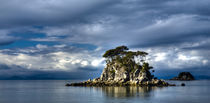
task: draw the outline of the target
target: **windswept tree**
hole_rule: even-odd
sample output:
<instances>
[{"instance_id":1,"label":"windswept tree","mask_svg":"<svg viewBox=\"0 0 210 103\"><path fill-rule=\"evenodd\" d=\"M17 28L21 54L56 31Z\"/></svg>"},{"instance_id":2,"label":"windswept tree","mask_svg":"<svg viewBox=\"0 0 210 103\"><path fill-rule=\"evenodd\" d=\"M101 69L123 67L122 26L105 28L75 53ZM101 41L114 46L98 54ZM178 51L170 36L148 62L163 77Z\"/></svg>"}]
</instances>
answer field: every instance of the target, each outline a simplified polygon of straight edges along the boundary
<instances>
[{"instance_id":1,"label":"windswept tree","mask_svg":"<svg viewBox=\"0 0 210 103\"><path fill-rule=\"evenodd\" d=\"M127 50L130 50L125 46L121 46L117 47L115 49L111 49L105 52L106 53L102 56L105 57L107 60L107 62L110 62L118 57L123 55Z\"/></svg>"},{"instance_id":2,"label":"windswept tree","mask_svg":"<svg viewBox=\"0 0 210 103\"><path fill-rule=\"evenodd\" d=\"M128 51L129 49L128 47L124 46L121 46L117 47L115 49L111 49L105 52L106 53L102 56L106 58L106 62L109 63L117 62L121 64L122 64L123 67L124 65L128 72L129 71L133 71L138 68L142 68L142 71L148 71L153 68L150 65L149 67L149 63L145 62L146 58L146 57L148 54L147 52L141 51L135 51L137 52L132 51Z\"/></svg>"}]
</instances>

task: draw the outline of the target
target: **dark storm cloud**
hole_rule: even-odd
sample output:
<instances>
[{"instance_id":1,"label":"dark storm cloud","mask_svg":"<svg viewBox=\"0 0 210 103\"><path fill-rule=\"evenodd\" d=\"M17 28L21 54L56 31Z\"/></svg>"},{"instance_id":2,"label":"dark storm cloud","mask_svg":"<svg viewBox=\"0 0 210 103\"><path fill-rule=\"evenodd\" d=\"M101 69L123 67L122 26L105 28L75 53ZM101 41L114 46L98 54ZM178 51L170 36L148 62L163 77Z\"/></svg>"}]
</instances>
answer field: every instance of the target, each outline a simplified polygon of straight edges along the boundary
<instances>
[{"instance_id":1,"label":"dark storm cloud","mask_svg":"<svg viewBox=\"0 0 210 103\"><path fill-rule=\"evenodd\" d=\"M13 66L8 66L4 64L0 64L0 80L5 80L9 79L16 80L31 80L31 79L35 80L46 79L80 79L93 78L98 77L101 70L95 69L96 70L90 69L78 68L78 70L73 72L64 71L60 70L54 71L47 71L32 69L27 69L20 66L12 65ZM91 70L91 72L88 71Z\"/></svg>"},{"instance_id":2,"label":"dark storm cloud","mask_svg":"<svg viewBox=\"0 0 210 103\"><path fill-rule=\"evenodd\" d=\"M89 11L94 11L110 4L110 0L100 0L102 1L94 0L85 1L81 0L62 0L58 1L54 0L46 0L48 1L38 0L31 1L25 0L13 0L9 1L5 0L1 0L0 3L0 12L2 12L2 14L0 17L1 24L0 25L1 28L20 26L43 26L58 25L62 25L67 23L71 23L84 21L84 17L92 13L92 12Z\"/></svg>"},{"instance_id":3,"label":"dark storm cloud","mask_svg":"<svg viewBox=\"0 0 210 103\"><path fill-rule=\"evenodd\" d=\"M109 3L113 5L107 5L103 8L99 8L93 11L85 17L81 19L87 22L77 22L74 24L70 23L64 24L61 26L44 27L41 32L54 37L61 35L65 35L67 37L62 40L56 40L59 41L65 41L80 43L85 43L99 45L110 45L114 46L124 44L134 47L140 47L161 46L167 44L167 46L179 44L189 42L187 43L196 42L202 40L197 38L202 38L204 39L209 38L209 27L210 23L209 19L210 17L205 13L200 12L202 11L204 12L209 11L208 7L209 1L203 0L202 2L198 2L194 0L180 1L181 0L171 1L167 0L155 1L151 1L139 0L140 1L132 0L124 0L116 2ZM53 40L49 38L43 38L42 40L49 40Z\"/></svg>"},{"instance_id":4,"label":"dark storm cloud","mask_svg":"<svg viewBox=\"0 0 210 103\"><path fill-rule=\"evenodd\" d=\"M3 40L0 42L0 46L8 45L13 43L15 41L11 40L6 40L8 41Z\"/></svg>"},{"instance_id":5,"label":"dark storm cloud","mask_svg":"<svg viewBox=\"0 0 210 103\"><path fill-rule=\"evenodd\" d=\"M76 46L76 47L72 45L70 47L68 44L68 46L64 44L60 45L54 45L50 46L46 45L38 44L34 47L17 48L15 48L5 49L0 51L3 55L6 55L17 56L21 54L31 56L38 56L42 55L46 57L46 58L50 57L49 54L53 53L57 53L62 52L72 54L70 53L75 54L84 54L84 56L86 52L87 55L97 56L101 56L102 55L97 53L93 50L98 49L94 47L90 47L91 45L90 46L89 44L89 48L85 48L81 46L80 48L80 46ZM71 56L70 54L69 59ZM87 46L86 44L85 46Z\"/></svg>"},{"instance_id":6,"label":"dark storm cloud","mask_svg":"<svg viewBox=\"0 0 210 103\"><path fill-rule=\"evenodd\" d=\"M189 50L200 50L201 51L210 50L210 45L209 47L210 41L208 38L206 41L202 41L196 44L197 45L188 46L190 47L185 47L182 49Z\"/></svg>"},{"instance_id":7,"label":"dark storm cloud","mask_svg":"<svg viewBox=\"0 0 210 103\"><path fill-rule=\"evenodd\" d=\"M68 38L72 38L69 41L81 43L87 43L101 45L108 41L113 45L112 41L121 44L127 41L129 45L140 46L144 47L160 45L181 43L188 42L192 40L196 41L198 36L202 36L208 35L209 31L208 26L210 24L209 17L209 1L207 0L198 1L194 0L184 0L186 1L178 0L161 0L157 1L153 0L130 0L102 1L92 0L88 2L72 0L73 1L62 0L64 1L53 1L55 0L45 1L40 0L30 1L30 2L25 0L9 2L5 0L1 1L1 6L0 10L5 14L0 16L0 19L2 27L7 27L7 25L14 26L28 26L33 27L37 25L43 28L42 32L47 34L48 36L53 36L53 38L56 42L56 36L64 35ZM80 32L85 28L80 28L85 25L90 26L98 23L102 25L102 29L106 29L103 31L98 33L98 36L91 35L87 35L87 32ZM164 25L154 24L158 21L162 21ZM68 39L57 39L57 41L68 41ZM105 22L108 21L107 25L99 22ZM44 39L52 40L52 37ZM104 28L103 25L108 26L108 28ZM79 36L83 36L83 38L78 38ZM96 31L88 31L93 33ZM24 5L20 6L17 5L22 5L24 1ZM126 35L131 35L129 37Z\"/></svg>"},{"instance_id":8,"label":"dark storm cloud","mask_svg":"<svg viewBox=\"0 0 210 103\"><path fill-rule=\"evenodd\" d=\"M11 44L15 42L16 38L11 36L7 36L6 34L1 34L1 30L0 33L0 46L8 45Z\"/></svg>"},{"instance_id":9,"label":"dark storm cloud","mask_svg":"<svg viewBox=\"0 0 210 103\"><path fill-rule=\"evenodd\" d=\"M176 76L179 76L177 75L181 72L188 72L190 71L195 78L196 79L210 79L210 71L209 67L210 68L209 66L207 66L203 67L202 68L200 67L186 68L180 69L182 70L178 69L174 69L162 68L162 69L155 72L154 75L158 77L159 78L166 79L170 79Z\"/></svg>"}]
</instances>

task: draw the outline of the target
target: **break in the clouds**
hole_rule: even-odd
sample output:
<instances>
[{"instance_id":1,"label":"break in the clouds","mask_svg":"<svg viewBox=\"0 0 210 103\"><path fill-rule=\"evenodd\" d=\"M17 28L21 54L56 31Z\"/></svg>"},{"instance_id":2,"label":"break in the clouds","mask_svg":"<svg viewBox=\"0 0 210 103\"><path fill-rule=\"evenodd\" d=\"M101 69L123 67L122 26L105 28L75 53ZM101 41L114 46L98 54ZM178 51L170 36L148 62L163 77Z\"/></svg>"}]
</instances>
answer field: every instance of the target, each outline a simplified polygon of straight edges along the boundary
<instances>
[{"instance_id":1,"label":"break in the clouds","mask_svg":"<svg viewBox=\"0 0 210 103\"><path fill-rule=\"evenodd\" d=\"M86 1L82 0L35 0L31 1L27 0L1 0L0 3L0 50L0 57L1 71L4 71L2 78L11 77L34 78L38 75L47 75L42 78L59 78L64 77L69 78L76 74L82 78L89 73L96 73L92 76L96 76L100 75L99 71L103 69L104 63L101 57L105 50L121 45L126 45L133 50L144 50L150 53L148 59L158 71L166 71L170 72L179 71L190 71L196 74L201 75L209 76L210 60L210 50L209 46L210 40L210 7L210 0L172 0L99 0L90 0ZM67 73L72 76L66 76ZM63 77L59 75L63 73Z\"/></svg>"}]
</instances>

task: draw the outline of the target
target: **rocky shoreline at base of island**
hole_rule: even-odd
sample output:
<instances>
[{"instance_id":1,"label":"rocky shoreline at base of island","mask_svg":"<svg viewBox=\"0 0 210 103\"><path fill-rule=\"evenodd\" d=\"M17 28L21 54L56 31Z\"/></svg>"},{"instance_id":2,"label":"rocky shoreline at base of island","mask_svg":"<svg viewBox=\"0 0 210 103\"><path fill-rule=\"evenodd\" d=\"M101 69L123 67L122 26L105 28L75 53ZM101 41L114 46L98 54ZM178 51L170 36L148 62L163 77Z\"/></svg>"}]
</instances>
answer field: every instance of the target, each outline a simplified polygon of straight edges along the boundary
<instances>
[{"instance_id":1,"label":"rocky shoreline at base of island","mask_svg":"<svg viewBox=\"0 0 210 103\"><path fill-rule=\"evenodd\" d=\"M150 81L139 82L137 81L125 81L127 82L119 81L105 81L95 80L97 79L91 80L90 79L87 81L76 83L67 83L66 86L96 86L100 87L105 86L156 86L161 87L165 86L163 87L168 86L177 86L174 84L170 84L167 82L161 79L162 80L157 79L153 79Z\"/></svg>"}]
</instances>

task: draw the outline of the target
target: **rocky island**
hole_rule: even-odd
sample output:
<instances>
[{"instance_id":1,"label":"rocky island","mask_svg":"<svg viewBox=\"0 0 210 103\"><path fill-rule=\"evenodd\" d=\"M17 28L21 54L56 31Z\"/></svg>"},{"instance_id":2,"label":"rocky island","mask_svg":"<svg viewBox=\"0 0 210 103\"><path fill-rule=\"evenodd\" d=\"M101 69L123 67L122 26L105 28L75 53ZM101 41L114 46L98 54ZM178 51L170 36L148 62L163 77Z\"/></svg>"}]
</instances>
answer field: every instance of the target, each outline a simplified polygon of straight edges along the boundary
<instances>
[{"instance_id":1,"label":"rocky island","mask_svg":"<svg viewBox=\"0 0 210 103\"><path fill-rule=\"evenodd\" d=\"M171 79L169 80L177 80L186 81L195 80L194 76L189 72L181 72L181 74L180 72L178 76Z\"/></svg>"},{"instance_id":2,"label":"rocky island","mask_svg":"<svg viewBox=\"0 0 210 103\"><path fill-rule=\"evenodd\" d=\"M66 84L66 86L175 86L173 85L168 83L161 79L161 80L154 78L154 74L153 76L150 71L154 72L153 67L149 65L149 64L146 60L147 53L143 51L128 51L129 49L125 46L120 46L113 49L106 51L103 57L106 58L106 66L103 71L100 77L92 80L90 79L87 81L82 82L78 83L74 83Z\"/></svg>"}]
</instances>

